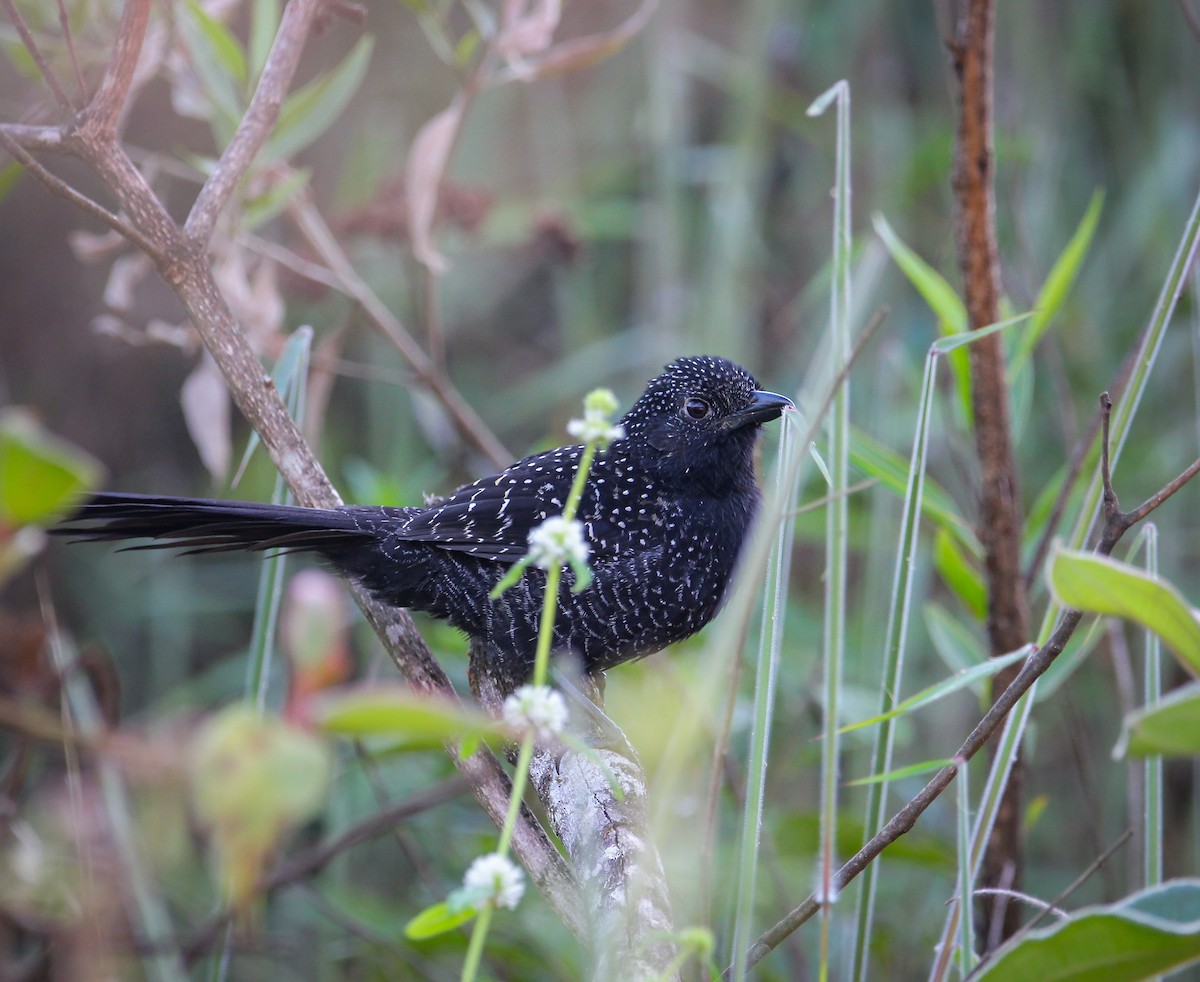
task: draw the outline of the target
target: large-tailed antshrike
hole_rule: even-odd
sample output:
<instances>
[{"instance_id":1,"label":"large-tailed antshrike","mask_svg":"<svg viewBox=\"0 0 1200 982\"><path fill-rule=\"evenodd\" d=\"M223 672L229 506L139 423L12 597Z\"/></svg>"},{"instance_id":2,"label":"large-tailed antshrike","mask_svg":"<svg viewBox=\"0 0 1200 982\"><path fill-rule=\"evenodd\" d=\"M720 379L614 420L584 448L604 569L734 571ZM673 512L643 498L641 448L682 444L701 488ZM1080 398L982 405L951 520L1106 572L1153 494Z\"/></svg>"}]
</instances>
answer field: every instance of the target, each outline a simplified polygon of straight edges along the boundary
<instances>
[{"instance_id":1,"label":"large-tailed antshrike","mask_svg":"<svg viewBox=\"0 0 1200 982\"><path fill-rule=\"evenodd\" d=\"M564 571L553 650L578 657L587 672L597 672L687 638L708 623L719 608L760 499L752 455L762 425L793 405L783 396L759 390L750 373L726 359L708 356L678 358L653 380L621 421L626 436L595 457L577 513L589 545L593 582L579 593L572 593L573 573ZM388 604L426 611L449 622L485 646L489 661L517 680L532 672L546 573L532 567L498 599L489 599L492 588L527 551L529 531L563 509L583 448L570 446L526 457L498 473L466 485L426 507L349 506L324 510L244 502L99 493L55 533L92 540L156 538L147 548L182 547L190 551L263 550L309 550Z\"/></svg>"}]
</instances>

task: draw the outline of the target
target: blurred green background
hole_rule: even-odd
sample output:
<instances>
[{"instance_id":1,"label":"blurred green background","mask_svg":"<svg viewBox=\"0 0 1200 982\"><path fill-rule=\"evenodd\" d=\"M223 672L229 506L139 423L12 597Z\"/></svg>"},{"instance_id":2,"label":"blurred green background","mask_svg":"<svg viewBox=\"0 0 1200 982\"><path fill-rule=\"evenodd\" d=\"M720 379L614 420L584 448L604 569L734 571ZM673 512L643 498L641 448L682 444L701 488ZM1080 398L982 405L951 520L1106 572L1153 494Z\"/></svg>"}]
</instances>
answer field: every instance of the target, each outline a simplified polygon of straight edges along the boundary
<instances>
[{"instance_id":1,"label":"blurred green background","mask_svg":"<svg viewBox=\"0 0 1200 982\"><path fill-rule=\"evenodd\" d=\"M367 74L345 111L292 162L311 170L311 196L368 283L423 344L444 348L446 372L514 456L558 443L588 389L609 384L627 406L646 379L679 353L712 352L742 361L767 388L791 393L816 355L827 324L833 122L804 115L811 100L842 77L852 86L856 325L886 307L886 322L853 368L853 422L907 460L923 356L937 332L933 315L891 263L870 222L879 212L918 253L957 284L950 175L956 92L945 41L953 31L943 2L668 2L623 50L591 69L482 92L472 104L444 186L437 240L452 265L429 295L408 243L402 176L409 146L422 124L448 104L462 81L437 55L411 4L372 1L363 26L332 18L306 48L300 81L336 66L365 31L376 38ZM997 217L1004 289L1014 311L1027 310L1098 188L1106 199L1093 244L1071 296L1038 349L1028 398L1014 400L1016 451L1027 509L1063 464L1150 314L1194 197L1200 172L1200 41L1180 4L1082 1L998 5L996 75ZM152 275L115 297L111 254L83 263L77 229L98 230L24 176L0 200L0 405L28 406L48 428L99 458L113 490L267 497L274 477L261 452L233 492L204 468L180 408L180 388L200 359L197 347L148 340L146 324L181 320L179 304ZM142 727L240 692L258 563L54 546L44 560L60 615L119 680L121 716ZM455 937L416 948L397 933L404 919L445 892L492 831L467 798L339 859L314 886L283 893L270 911L271 978L454 978L463 947ZM458 436L348 299L282 268L283 331L312 324L328 402L314 407L320 458L348 500L412 504L487 471L491 463ZM1130 823L1132 770L1110 758L1142 642L1118 627L1052 700L1036 709L1027 745L1028 892L1051 898ZM800 519L771 770L759 921L769 923L807 894L813 879L823 514ZM923 977L952 886L953 806L940 802L884 865L873 964L882 979ZM1200 314L1190 287L1158 362L1116 480L1127 508L1172 477L1197 455ZM900 501L878 485L853 497L849 718L873 713ZM195 192L186 168L215 150L208 125L178 116L168 84L153 81L137 99L126 137L178 218ZM657 748L693 686L688 646L611 673L608 706L652 767ZM509 978L571 978L583 958L546 906L536 899L495 927L493 960ZM322 826L330 832L373 808L380 787L397 796L451 771L438 753L346 769ZM949 756L981 712L977 700L961 694L901 727L898 764ZM1163 569L1194 603L1199 600L1197 490L1188 487L1161 511ZM974 447L945 400L935 428L929 471L972 516ZM1195 871L1199 856L1192 767L1168 767L1168 875ZM7 122L46 119L41 87L7 63L0 78L0 116ZM633 11L632 3L567 4L558 38L609 29ZM681 926L704 916L688 906L695 860L683 835L663 844ZM1116 898L1139 884L1129 849L1084 885L1074 902ZM908 650L912 690L948 674L918 616ZM924 541L917 603L938 602L982 639L982 627L931 571ZM762 967L762 978L804 978L816 934L802 932ZM262 240L312 258L291 224L277 218L237 242L256 260ZM185 909L204 909L197 868L173 865L171 899ZM0 594L6 617L36 616L35 583L23 575ZM359 674L390 678L394 671L362 626L355 632ZM453 677L465 680L462 638L422 621ZM731 790L722 805L719 863L732 861L740 809ZM868 773L869 742L847 740L845 778ZM855 849L860 797L845 793L845 855ZM703 786L668 816L681 829L694 822ZM87 190L96 185L76 162L48 162ZM745 749L748 712L735 713L735 749ZM454 6L444 25L460 36L471 22ZM232 424L235 465L249 434L237 418ZM98 4L90 36L103 37L107 7ZM262 966L249 954L236 971L251 979ZM729 912L718 894L717 932L727 930ZM244 37L247 15L237 10L228 23ZM920 785L901 781L894 804ZM806 499L824 494L815 472ZM1046 596L1034 588L1035 619Z\"/></svg>"}]
</instances>

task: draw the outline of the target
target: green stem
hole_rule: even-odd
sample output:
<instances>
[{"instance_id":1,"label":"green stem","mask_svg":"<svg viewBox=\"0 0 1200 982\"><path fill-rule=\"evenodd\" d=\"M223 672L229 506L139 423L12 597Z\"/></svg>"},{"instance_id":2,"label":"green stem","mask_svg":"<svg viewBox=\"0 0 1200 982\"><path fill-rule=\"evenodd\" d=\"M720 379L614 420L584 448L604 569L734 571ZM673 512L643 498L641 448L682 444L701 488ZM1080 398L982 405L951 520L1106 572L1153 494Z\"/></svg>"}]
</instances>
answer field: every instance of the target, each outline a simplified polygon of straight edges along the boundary
<instances>
[{"instance_id":1,"label":"green stem","mask_svg":"<svg viewBox=\"0 0 1200 982\"><path fill-rule=\"evenodd\" d=\"M499 854L506 855L509 848L522 803L534 746L533 734L527 734L522 743L515 769L508 811L497 848Z\"/></svg>"},{"instance_id":2,"label":"green stem","mask_svg":"<svg viewBox=\"0 0 1200 982\"><path fill-rule=\"evenodd\" d=\"M546 685L556 615L558 607L557 600L562 574L561 566L547 570L545 591L539 625L538 639L532 683L536 686ZM534 747L534 735L530 732L523 739L515 766L508 810L496 851L501 856L507 855L523 801ZM474 924L461 976L462 982L473 982L477 975L491 919L495 909L493 902L489 902L480 912ZM563 511L563 518L571 522L577 510L595 453L595 444L589 442L585 447Z\"/></svg>"},{"instance_id":3,"label":"green stem","mask_svg":"<svg viewBox=\"0 0 1200 982\"><path fill-rule=\"evenodd\" d=\"M462 982L472 982L477 976L488 931L495 908L493 903L489 901L480 911L473 928L461 977Z\"/></svg>"},{"instance_id":4,"label":"green stem","mask_svg":"<svg viewBox=\"0 0 1200 982\"><path fill-rule=\"evenodd\" d=\"M554 624L557 612L557 599L562 570L557 567L547 571L544 601L540 619L538 639L533 677L533 685L544 686L548 671ZM576 495L573 488L572 499ZM568 507L573 502L569 498Z\"/></svg>"}]
</instances>

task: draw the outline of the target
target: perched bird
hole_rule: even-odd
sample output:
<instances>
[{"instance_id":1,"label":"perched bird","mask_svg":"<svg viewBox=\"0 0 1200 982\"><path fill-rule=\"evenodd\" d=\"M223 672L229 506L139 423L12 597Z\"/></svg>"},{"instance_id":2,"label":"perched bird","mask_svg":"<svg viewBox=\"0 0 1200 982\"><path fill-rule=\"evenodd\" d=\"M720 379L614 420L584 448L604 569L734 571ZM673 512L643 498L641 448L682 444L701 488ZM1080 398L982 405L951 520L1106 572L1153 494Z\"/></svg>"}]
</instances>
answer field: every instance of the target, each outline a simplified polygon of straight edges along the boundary
<instances>
[{"instance_id":1,"label":"perched bird","mask_svg":"<svg viewBox=\"0 0 1200 982\"><path fill-rule=\"evenodd\" d=\"M786 397L760 390L749 372L722 357L679 357L652 381L621 421L625 435L595 457L577 513L589 551L593 582L576 594L570 569L563 574L553 650L574 654L587 672L597 672L687 638L708 623L719 608L760 498L752 455L761 426L793 405ZM528 550L530 532L546 519L562 513L584 447L569 446L526 457L498 473L464 486L427 507L348 506L325 510L246 502L99 493L53 532L87 540L156 539L155 543L134 548L184 548L189 552L277 549L312 552L388 604L425 611L446 620L486 646L489 662L519 681L531 674L547 574L532 566L499 598L489 598L493 588Z\"/></svg>"}]
</instances>

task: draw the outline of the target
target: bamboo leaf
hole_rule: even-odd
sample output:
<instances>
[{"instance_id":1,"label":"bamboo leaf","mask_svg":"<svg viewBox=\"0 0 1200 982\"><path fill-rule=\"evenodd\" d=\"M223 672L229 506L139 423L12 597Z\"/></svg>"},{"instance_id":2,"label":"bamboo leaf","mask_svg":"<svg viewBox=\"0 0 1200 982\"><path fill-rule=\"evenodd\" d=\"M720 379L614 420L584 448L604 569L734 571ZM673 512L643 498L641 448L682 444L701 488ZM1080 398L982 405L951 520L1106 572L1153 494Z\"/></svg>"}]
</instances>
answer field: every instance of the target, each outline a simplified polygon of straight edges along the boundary
<instances>
[{"instance_id":1,"label":"bamboo leaf","mask_svg":"<svg viewBox=\"0 0 1200 982\"><path fill-rule=\"evenodd\" d=\"M1008 666L1025 659L1034 649L1035 645L1027 645L1005 655L989 659L982 663L958 673L930 687L899 703L889 712L844 726L838 732L845 733L860 729L913 711L971 685L981 679L989 678Z\"/></svg>"},{"instance_id":2,"label":"bamboo leaf","mask_svg":"<svg viewBox=\"0 0 1200 982\"><path fill-rule=\"evenodd\" d=\"M373 38L364 35L337 68L302 87L290 96L281 107L278 124L269 143L269 154L278 159L287 159L321 136L339 116L365 77L373 46Z\"/></svg>"},{"instance_id":3,"label":"bamboo leaf","mask_svg":"<svg viewBox=\"0 0 1200 982\"><path fill-rule=\"evenodd\" d=\"M987 591L978 567L943 526L937 530L934 540L933 557L934 565L943 581L964 604L977 620L983 620L987 613Z\"/></svg>"},{"instance_id":4,"label":"bamboo leaf","mask_svg":"<svg viewBox=\"0 0 1200 982\"><path fill-rule=\"evenodd\" d=\"M1104 203L1104 192L1098 189L1094 193L1080 222L1064 250L1053 266L1035 301L1031 325L1021 338L1009 368L1009 379L1017 377L1023 370L1041 338L1063 305L1076 278L1092 241Z\"/></svg>"},{"instance_id":5,"label":"bamboo leaf","mask_svg":"<svg viewBox=\"0 0 1200 982\"><path fill-rule=\"evenodd\" d=\"M974 978L984 982L1026 982L1032 978L1044 982L1129 982L1171 973L1200 960L1200 880L1180 879L1136 893L1114 904L1089 907L1048 928L1036 930L997 951Z\"/></svg>"},{"instance_id":6,"label":"bamboo leaf","mask_svg":"<svg viewBox=\"0 0 1200 982\"><path fill-rule=\"evenodd\" d=\"M1141 757L1155 755L1179 757L1200 756L1200 684L1193 684L1178 689L1152 705L1130 714L1126 718L1121 739L1113 752L1114 758L1120 759L1126 756Z\"/></svg>"},{"instance_id":7,"label":"bamboo leaf","mask_svg":"<svg viewBox=\"0 0 1200 982\"><path fill-rule=\"evenodd\" d=\"M1058 602L1068 607L1131 620L1154 632L1172 649L1186 668L1194 674L1200 674L1200 625L1195 612L1174 586L1137 568L1107 557L1060 548L1055 549L1047 564L1047 581Z\"/></svg>"}]
</instances>

